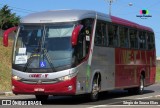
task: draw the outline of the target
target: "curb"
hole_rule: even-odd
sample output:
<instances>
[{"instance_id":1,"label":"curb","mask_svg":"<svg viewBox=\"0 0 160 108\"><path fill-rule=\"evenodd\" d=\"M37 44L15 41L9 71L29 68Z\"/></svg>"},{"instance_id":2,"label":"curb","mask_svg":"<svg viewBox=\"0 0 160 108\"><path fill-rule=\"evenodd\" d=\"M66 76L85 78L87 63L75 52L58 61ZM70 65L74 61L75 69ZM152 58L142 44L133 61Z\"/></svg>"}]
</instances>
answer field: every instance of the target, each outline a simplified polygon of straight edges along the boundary
<instances>
[{"instance_id":1,"label":"curb","mask_svg":"<svg viewBox=\"0 0 160 108\"><path fill-rule=\"evenodd\" d=\"M0 96L3 95L8 96L15 95L10 91L8 92L0 92Z\"/></svg>"}]
</instances>

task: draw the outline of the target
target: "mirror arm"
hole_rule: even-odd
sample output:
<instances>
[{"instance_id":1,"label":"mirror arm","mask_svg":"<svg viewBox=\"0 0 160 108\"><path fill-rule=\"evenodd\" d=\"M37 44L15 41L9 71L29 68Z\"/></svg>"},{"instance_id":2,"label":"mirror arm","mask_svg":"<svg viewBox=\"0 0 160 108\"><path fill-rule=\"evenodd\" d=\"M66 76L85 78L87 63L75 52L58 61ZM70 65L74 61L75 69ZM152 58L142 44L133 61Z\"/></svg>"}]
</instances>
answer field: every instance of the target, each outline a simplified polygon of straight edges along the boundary
<instances>
[{"instance_id":1,"label":"mirror arm","mask_svg":"<svg viewBox=\"0 0 160 108\"><path fill-rule=\"evenodd\" d=\"M8 37L10 33L18 29L16 28L18 27L14 27L10 28L5 31L4 30L3 37L3 46L8 47Z\"/></svg>"}]
</instances>

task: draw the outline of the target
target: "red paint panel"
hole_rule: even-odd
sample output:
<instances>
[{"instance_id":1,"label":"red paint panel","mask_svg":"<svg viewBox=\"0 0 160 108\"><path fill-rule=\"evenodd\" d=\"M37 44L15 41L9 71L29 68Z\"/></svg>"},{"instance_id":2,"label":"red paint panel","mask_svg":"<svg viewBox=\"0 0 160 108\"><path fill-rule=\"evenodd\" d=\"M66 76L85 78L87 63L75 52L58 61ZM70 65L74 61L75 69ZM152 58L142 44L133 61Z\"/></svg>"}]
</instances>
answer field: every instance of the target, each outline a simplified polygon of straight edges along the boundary
<instances>
[{"instance_id":1,"label":"red paint panel","mask_svg":"<svg viewBox=\"0 0 160 108\"><path fill-rule=\"evenodd\" d=\"M150 84L154 84L155 83L156 73L156 67L152 67L150 71L150 81L149 79Z\"/></svg>"},{"instance_id":2,"label":"red paint panel","mask_svg":"<svg viewBox=\"0 0 160 108\"><path fill-rule=\"evenodd\" d=\"M115 79L115 87L119 88L120 87L126 87L137 85L137 86L139 85L139 81L141 73L142 72L144 71L145 73L145 84L147 85L154 84L155 82L155 75L156 71L155 62L155 51L151 51L137 50L132 50L121 48L116 48L115 51L115 62L116 66Z\"/></svg>"},{"instance_id":3,"label":"red paint panel","mask_svg":"<svg viewBox=\"0 0 160 108\"><path fill-rule=\"evenodd\" d=\"M12 90L14 94L40 94L55 95L75 95L76 91L76 77L75 77L70 80L65 81L53 84L28 84L12 79L12 85L15 86L15 89ZM68 86L70 86L70 84L73 88L72 90L68 90ZM35 91L35 89L41 89L45 91Z\"/></svg>"},{"instance_id":4,"label":"red paint panel","mask_svg":"<svg viewBox=\"0 0 160 108\"><path fill-rule=\"evenodd\" d=\"M151 28L144 26L138 24L127 20L123 19L113 16L111 16L112 23L120 24L123 25L136 28L149 31L153 32L153 30Z\"/></svg>"}]
</instances>

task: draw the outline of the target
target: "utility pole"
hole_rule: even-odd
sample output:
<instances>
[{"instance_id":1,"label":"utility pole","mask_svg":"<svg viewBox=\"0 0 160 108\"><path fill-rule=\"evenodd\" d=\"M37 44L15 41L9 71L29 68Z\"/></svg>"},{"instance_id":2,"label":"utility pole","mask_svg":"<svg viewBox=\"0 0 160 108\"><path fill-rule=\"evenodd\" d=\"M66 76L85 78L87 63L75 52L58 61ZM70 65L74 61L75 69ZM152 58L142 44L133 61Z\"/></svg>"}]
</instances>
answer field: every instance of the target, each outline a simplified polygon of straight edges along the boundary
<instances>
[{"instance_id":1,"label":"utility pole","mask_svg":"<svg viewBox=\"0 0 160 108\"><path fill-rule=\"evenodd\" d=\"M111 15L112 7L112 3L116 0L104 0L108 2L109 2L109 15Z\"/></svg>"}]
</instances>

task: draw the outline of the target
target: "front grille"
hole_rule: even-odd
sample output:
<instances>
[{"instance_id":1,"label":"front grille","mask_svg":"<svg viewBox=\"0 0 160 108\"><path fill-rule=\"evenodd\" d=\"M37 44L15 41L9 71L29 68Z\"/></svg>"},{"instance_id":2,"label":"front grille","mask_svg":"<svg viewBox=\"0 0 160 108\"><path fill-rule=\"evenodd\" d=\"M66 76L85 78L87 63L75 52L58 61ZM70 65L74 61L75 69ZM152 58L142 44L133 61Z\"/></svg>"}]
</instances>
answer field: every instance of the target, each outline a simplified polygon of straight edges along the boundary
<instances>
[{"instance_id":1,"label":"front grille","mask_svg":"<svg viewBox=\"0 0 160 108\"><path fill-rule=\"evenodd\" d=\"M57 79L53 79L55 80L51 79L44 80L36 79L37 80L33 79L35 80L31 79L21 79L20 81L24 83L31 84L53 84L59 82L59 80Z\"/></svg>"}]
</instances>

